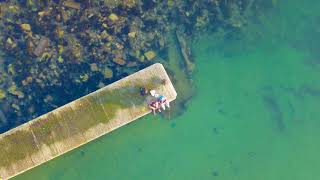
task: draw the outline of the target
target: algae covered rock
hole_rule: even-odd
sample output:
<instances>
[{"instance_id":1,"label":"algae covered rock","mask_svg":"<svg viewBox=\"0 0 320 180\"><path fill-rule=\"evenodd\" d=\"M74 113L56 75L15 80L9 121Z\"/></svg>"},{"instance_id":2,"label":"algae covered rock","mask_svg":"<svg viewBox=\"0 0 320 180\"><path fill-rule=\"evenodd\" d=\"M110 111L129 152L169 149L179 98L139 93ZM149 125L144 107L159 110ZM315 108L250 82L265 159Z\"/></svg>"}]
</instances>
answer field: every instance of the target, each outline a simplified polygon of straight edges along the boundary
<instances>
[{"instance_id":1,"label":"algae covered rock","mask_svg":"<svg viewBox=\"0 0 320 180\"><path fill-rule=\"evenodd\" d=\"M138 59L142 64L145 60L145 56L142 55L138 57Z\"/></svg>"},{"instance_id":2,"label":"algae covered rock","mask_svg":"<svg viewBox=\"0 0 320 180\"><path fill-rule=\"evenodd\" d=\"M127 67L133 67L137 66L137 62L133 61L129 61L131 62L128 62Z\"/></svg>"},{"instance_id":3,"label":"algae covered rock","mask_svg":"<svg viewBox=\"0 0 320 180\"><path fill-rule=\"evenodd\" d=\"M30 76L26 78L27 79L22 80L22 85L25 86L32 82L33 80L34 79Z\"/></svg>"},{"instance_id":4,"label":"algae covered rock","mask_svg":"<svg viewBox=\"0 0 320 180\"><path fill-rule=\"evenodd\" d=\"M43 36L43 38L42 36L33 53L33 54L37 56L38 57L42 56L45 50L49 45L49 39Z\"/></svg>"},{"instance_id":5,"label":"algae covered rock","mask_svg":"<svg viewBox=\"0 0 320 180\"><path fill-rule=\"evenodd\" d=\"M82 82L84 82L88 81L89 77L88 74L82 74L84 75L80 75L80 78Z\"/></svg>"},{"instance_id":6,"label":"algae covered rock","mask_svg":"<svg viewBox=\"0 0 320 180\"><path fill-rule=\"evenodd\" d=\"M90 70L94 72L97 71L98 71L98 67L96 63L92 63L91 65L90 63Z\"/></svg>"},{"instance_id":7,"label":"algae covered rock","mask_svg":"<svg viewBox=\"0 0 320 180\"><path fill-rule=\"evenodd\" d=\"M39 13L38 11L38 16L41 17L45 16L47 13L44 11L40 11Z\"/></svg>"},{"instance_id":8,"label":"algae covered rock","mask_svg":"<svg viewBox=\"0 0 320 180\"><path fill-rule=\"evenodd\" d=\"M20 27L25 31L31 31L31 26L28 24L21 24Z\"/></svg>"},{"instance_id":9,"label":"algae covered rock","mask_svg":"<svg viewBox=\"0 0 320 180\"><path fill-rule=\"evenodd\" d=\"M109 39L107 40L112 41L112 36L105 30L100 33L100 37L103 39Z\"/></svg>"},{"instance_id":10,"label":"algae covered rock","mask_svg":"<svg viewBox=\"0 0 320 180\"><path fill-rule=\"evenodd\" d=\"M58 58L58 62L61 63L63 63L64 62L64 58L63 60L62 56L59 56Z\"/></svg>"},{"instance_id":11,"label":"algae covered rock","mask_svg":"<svg viewBox=\"0 0 320 180\"><path fill-rule=\"evenodd\" d=\"M136 32L129 32L128 35L128 37L133 38L137 37L136 36Z\"/></svg>"},{"instance_id":12,"label":"algae covered rock","mask_svg":"<svg viewBox=\"0 0 320 180\"><path fill-rule=\"evenodd\" d=\"M103 71L103 74L106 79L108 79L113 77L113 72L110 68L106 67L105 67Z\"/></svg>"},{"instance_id":13,"label":"algae covered rock","mask_svg":"<svg viewBox=\"0 0 320 180\"><path fill-rule=\"evenodd\" d=\"M115 22L119 20L119 15L118 17L115 13L112 13L109 15L109 19L114 22Z\"/></svg>"},{"instance_id":14,"label":"algae covered rock","mask_svg":"<svg viewBox=\"0 0 320 180\"><path fill-rule=\"evenodd\" d=\"M114 58L112 59L113 61L114 62L119 65L123 65L127 62L121 58Z\"/></svg>"},{"instance_id":15,"label":"algae covered rock","mask_svg":"<svg viewBox=\"0 0 320 180\"><path fill-rule=\"evenodd\" d=\"M151 60L155 58L156 57L156 53L154 51L150 50L151 51L147 51L145 54L144 52L144 55L148 60Z\"/></svg>"},{"instance_id":16,"label":"algae covered rock","mask_svg":"<svg viewBox=\"0 0 320 180\"><path fill-rule=\"evenodd\" d=\"M64 34L64 30L62 28L58 27L56 30L56 34L59 38L63 38Z\"/></svg>"},{"instance_id":17,"label":"algae covered rock","mask_svg":"<svg viewBox=\"0 0 320 180\"><path fill-rule=\"evenodd\" d=\"M0 100L5 98L6 95L4 90L0 89Z\"/></svg>"},{"instance_id":18,"label":"algae covered rock","mask_svg":"<svg viewBox=\"0 0 320 180\"><path fill-rule=\"evenodd\" d=\"M13 39L9 37L8 39L7 37L6 43L6 47L10 48L14 48L18 46L17 45L13 40Z\"/></svg>"},{"instance_id":19,"label":"algae covered rock","mask_svg":"<svg viewBox=\"0 0 320 180\"><path fill-rule=\"evenodd\" d=\"M9 93L18 97L19 98L23 98L24 97L24 93L18 90L17 91L17 87L16 84L12 84L9 88L8 91Z\"/></svg>"},{"instance_id":20,"label":"algae covered rock","mask_svg":"<svg viewBox=\"0 0 320 180\"><path fill-rule=\"evenodd\" d=\"M9 64L8 67L8 73L12 75L16 74L15 73L15 69L13 64Z\"/></svg>"},{"instance_id":21,"label":"algae covered rock","mask_svg":"<svg viewBox=\"0 0 320 180\"><path fill-rule=\"evenodd\" d=\"M81 8L81 4L80 3L68 0L66 1L62 4L66 7L75 9L79 10Z\"/></svg>"},{"instance_id":22,"label":"algae covered rock","mask_svg":"<svg viewBox=\"0 0 320 180\"><path fill-rule=\"evenodd\" d=\"M12 45L14 43L12 39L10 37L8 38L7 39L6 43L10 45Z\"/></svg>"}]
</instances>

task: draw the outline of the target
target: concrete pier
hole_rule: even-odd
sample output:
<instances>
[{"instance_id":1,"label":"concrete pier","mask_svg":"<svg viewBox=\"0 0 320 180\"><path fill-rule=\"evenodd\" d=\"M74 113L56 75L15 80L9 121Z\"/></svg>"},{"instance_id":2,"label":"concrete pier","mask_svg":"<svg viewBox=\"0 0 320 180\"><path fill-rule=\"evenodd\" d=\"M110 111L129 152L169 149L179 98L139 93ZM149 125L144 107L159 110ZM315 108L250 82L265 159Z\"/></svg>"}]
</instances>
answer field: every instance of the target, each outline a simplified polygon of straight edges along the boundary
<instances>
[{"instance_id":1,"label":"concrete pier","mask_svg":"<svg viewBox=\"0 0 320 180\"><path fill-rule=\"evenodd\" d=\"M109 85L90 94L78 99L55 110L39 117L9 131L0 135L0 178L7 179L17 175L50 160L80 146L139 118L151 112L147 106L146 97L140 95L140 88L145 87L148 89L154 89L159 93L167 97L168 101L172 101L176 99L177 94L164 68L161 64L157 63Z\"/></svg>"}]
</instances>

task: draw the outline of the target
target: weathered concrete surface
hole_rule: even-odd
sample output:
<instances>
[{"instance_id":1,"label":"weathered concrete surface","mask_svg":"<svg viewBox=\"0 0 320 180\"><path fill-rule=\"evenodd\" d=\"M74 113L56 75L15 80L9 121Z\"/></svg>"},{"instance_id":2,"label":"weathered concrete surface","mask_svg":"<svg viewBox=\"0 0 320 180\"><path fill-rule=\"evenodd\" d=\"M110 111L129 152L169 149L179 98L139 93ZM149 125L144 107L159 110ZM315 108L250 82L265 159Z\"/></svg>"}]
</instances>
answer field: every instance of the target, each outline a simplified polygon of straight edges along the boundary
<instances>
[{"instance_id":1,"label":"weathered concrete surface","mask_svg":"<svg viewBox=\"0 0 320 180\"><path fill-rule=\"evenodd\" d=\"M144 69L81 98L74 101L18 127L0 135L0 177L6 179L26 171L95 139L109 132L135 120L151 112L145 102L145 97L140 96L139 91L141 86L156 89L158 93L166 96L169 101L173 101L177 95L175 90L163 66L158 63ZM162 83L165 79L165 84Z\"/></svg>"}]
</instances>

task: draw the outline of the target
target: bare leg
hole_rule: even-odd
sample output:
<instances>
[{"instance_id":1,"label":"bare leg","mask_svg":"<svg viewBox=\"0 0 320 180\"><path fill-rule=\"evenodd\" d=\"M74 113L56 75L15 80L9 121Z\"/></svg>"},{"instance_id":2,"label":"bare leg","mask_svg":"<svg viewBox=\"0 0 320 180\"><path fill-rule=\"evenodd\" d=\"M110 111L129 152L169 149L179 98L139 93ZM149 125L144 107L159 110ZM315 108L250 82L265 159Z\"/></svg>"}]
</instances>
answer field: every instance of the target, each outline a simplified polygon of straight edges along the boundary
<instances>
[{"instance_id":1,"label":"bare leg","mask_svg":"<svg viewBox=\"0 0 320 180\"><path fill-rule=\"evenodd\" d=\"M170 107L170 105L168 101L167 100L166 105L169 109Z\"/></svg>"},{"instance_id":2,"label":"bare leg","mask_svg":"<svg viewBox=\"0 0 320 180\"><path fill-rule=\"evenodd\" d=\"M154 107L150 106L149 107L152 111L155 116L156 113L156 109Z\"/></svg>"},{"instance_id":3,"label":"bare leg","mask_svg":"<svg viewBox=\"0 0 320 180\"><path fill-rule=\"evenodd\" d=\"M165 109L165 104L163 103L162 102L161 106L164 111Z\"/></svg>"}]
</instances>

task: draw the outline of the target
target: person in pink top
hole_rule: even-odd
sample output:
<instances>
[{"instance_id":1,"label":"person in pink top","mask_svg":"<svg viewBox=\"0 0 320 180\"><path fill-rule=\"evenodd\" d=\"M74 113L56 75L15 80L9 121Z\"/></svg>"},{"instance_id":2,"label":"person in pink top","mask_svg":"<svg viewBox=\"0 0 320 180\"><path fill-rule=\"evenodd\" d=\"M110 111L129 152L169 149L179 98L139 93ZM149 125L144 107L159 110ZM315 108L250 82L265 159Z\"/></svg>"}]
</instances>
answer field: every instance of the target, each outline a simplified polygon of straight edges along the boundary
<instances>
[{"instance_id":1,"label":"person in pink top","mask_svg":"<svg viewBox=\"0 0 320 180\"><path fill-rule=\"evenodd\" d=\"M160 105L164 111L165 110L167 105L168 108L170 108L170 106L169 102L165 96L157 94L155 90L151 90L150 93L150 94L158 100L155 100L159 103L159 107ZM158 111L161 112L161 110Z\"/></svg>"}]
</instances>

